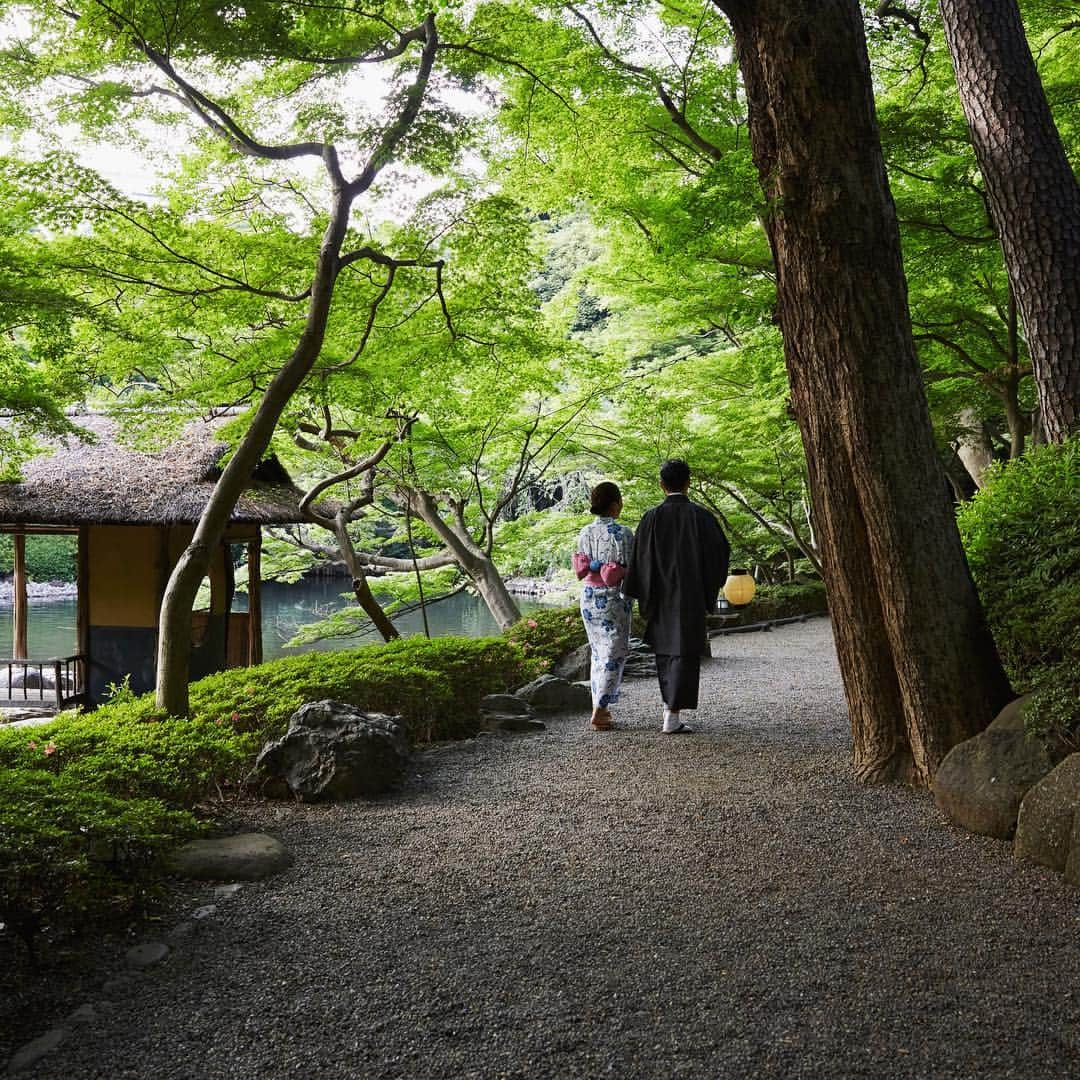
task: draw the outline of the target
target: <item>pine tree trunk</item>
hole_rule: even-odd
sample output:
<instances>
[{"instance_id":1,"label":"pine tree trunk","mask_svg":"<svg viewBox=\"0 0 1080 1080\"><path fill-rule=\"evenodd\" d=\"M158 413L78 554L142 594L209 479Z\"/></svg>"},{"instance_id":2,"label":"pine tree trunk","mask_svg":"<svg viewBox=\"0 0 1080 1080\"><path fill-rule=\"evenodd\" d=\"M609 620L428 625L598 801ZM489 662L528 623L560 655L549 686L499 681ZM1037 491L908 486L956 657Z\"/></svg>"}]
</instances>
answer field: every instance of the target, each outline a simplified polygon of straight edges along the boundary
<instances>
[{"instance_id":1,"label":"pine tree trunk","mask_svg":"<svg viewBox=\"0 0 1080 1080\"><path fill-rule=\"evenodd\" d=\"M939 0L961 98L1016 301L1020 309L1033 368L1047 441L1059 442L1080 428L1080 185L1069 164L1028 45L1016 0Z\"/></svg>"},{"instance_id":2,"label":"pine tree trunk","mask_svg":"<svg viewBox=\"0 0 1080 1080\"><path fill-rule=\"evenodd\" d=\"M778 272L778 311L795 408L808 460L815 522L827 578L835 638L852 724L856 769L866 780L905 777L927 785L947 750L984 727L1011 694L968 571L953 514L949 486L938 456L910 326L896 219L880 149L863 28L858 0L715 0L731 19L748 100L752 149L768 206L767 227Z\"/></svg>"}]
</instances>

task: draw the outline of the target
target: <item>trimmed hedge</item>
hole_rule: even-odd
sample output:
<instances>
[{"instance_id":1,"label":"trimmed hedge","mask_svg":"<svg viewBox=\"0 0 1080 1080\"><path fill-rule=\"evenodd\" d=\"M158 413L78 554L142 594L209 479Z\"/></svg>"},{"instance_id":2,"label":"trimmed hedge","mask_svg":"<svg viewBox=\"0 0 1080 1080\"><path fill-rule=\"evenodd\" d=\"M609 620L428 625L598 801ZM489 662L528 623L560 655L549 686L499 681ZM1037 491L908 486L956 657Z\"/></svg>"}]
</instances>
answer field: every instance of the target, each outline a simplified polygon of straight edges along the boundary
<instances>
[{"instance_id":1,"label":"trimmed hedge","mask_svg":"<svg viewBox=\"0 0 1080 1080\"><path fill-rule=\"evenodd\" d=\"M504 635L507 640L521 649L523 653L546 669L570 652L588 642L580 609L576 605L533 612L510 627Z\"/></svg>"},{"instance_id":2,"label":"trimmed hedge","mask_svg":"<svg viewBox=\"0 0 1080 1080\"><path fill-rule=\"evenodd\" d=\"M307 654L217 674L191 685L191 718L182 720L157 715L151 695L107 705L93 713L63 715L47 726L30 729L0 728L0 919L29 940L43 926L65 928L92 917L130 909L151 890L162 855L201 827L194 811L207 796L242 785L263 742L284 732L289 716L305 702L331 697L365 709L401 715L410 741L417 743L467 736L479 729L478 703L483 695L516 687L544 669L515 644L505 639L411 638L349 651Z\"/></svg>"},{"instance_id":3,"label":"trimmed hedge","mask_svg":"<svg viewBox=\"0 0 1080 1080\"><path fill-rule=\"evenodd\" d=\"M803 584L789 584L770 586L760 586L750 604L738 613L741 617L739 624L744 625L803 615L815 614L827 612L828 606L824 581L813 581Z\"/></svg>"}]
</instances>

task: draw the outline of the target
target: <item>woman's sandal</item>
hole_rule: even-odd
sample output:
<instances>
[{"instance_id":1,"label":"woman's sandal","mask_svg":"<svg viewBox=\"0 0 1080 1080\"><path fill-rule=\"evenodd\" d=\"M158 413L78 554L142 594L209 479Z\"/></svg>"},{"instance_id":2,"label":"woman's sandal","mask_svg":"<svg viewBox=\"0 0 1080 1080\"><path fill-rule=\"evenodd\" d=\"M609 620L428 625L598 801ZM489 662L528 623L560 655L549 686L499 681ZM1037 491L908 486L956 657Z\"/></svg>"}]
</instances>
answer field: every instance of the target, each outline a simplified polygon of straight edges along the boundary
<instances>
[{"instance_id":1,"label":"woman's sandal","mask_svg":"<svg viewBox=\"0 0 1080 1080\"><path fill-rule=\"evenodd\" d=\"M609 710L603 709L596 712L592 719L592 726L594 730L601 731L608 731L614 729L614 724Z\"/></svg>"}]
</instances>

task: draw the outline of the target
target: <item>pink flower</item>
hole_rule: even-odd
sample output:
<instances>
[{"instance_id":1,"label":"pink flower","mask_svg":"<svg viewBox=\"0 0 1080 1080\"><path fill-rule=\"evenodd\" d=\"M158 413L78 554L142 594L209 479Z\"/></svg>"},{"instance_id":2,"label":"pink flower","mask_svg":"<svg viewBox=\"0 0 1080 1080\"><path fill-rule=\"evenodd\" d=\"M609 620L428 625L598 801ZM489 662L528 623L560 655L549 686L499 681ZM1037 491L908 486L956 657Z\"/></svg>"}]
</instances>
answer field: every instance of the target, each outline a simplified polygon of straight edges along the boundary
<instances>
[{"instance_id":1,"label":"pink flower","mask_svg":"<svg viewBox=\"0 0 1080 1080\"><path fill-rule=\"evenodd\" d=\"M57 748L54 742L50 741L45 745L43 752L46 756L51 756L56 752Z\"/></svg>"},{"instance_id":2,"label":"pink flower","mask_svg":"<svg viewBox=\"0 0 1080 1080\"><path fill-rule=\"evenodd\" d=\"M239 719L239 714L237 711L233 711L231 715L230 720L235 724Z\"/></svg>"},{"instance_id":3,"label":"pink flower","mask_svg":"<svg viewBox=\"0 0 1080 1080\"><path fill-rule=\"evenodd\" d=\"M32 740L27 744L30 749L36 749L38 745L36 741Z\"/></svg>"},{"instance_id":4,"label":"pink flower","mask_svg":"<svg viewBox=\"0 0 1080 1080\"><path fill-rule=\"evenodd\" d=\"M527 619L527 626L531 628L535 628L538 626L538 622L534 619Z\"/></svg>"}]
</instances>

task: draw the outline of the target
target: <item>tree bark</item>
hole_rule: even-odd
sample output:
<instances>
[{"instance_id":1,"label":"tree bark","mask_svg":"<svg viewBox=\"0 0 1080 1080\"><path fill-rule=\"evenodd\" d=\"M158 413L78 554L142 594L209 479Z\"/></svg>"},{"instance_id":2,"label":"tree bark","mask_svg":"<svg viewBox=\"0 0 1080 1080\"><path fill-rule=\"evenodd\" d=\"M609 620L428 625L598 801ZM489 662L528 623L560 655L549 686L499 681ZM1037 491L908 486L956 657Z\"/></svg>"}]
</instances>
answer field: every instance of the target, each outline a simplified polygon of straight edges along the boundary
<instances>
[{"instance_id":1,"label":"tree bark","mask_svg":"<svg viewBox=\"0 0 1080 1080\"><path fill-rule=\"evenodd\" d=\"M499 627L504 630L521 618L520 610L507 589L504 580L488 553L479 547L457 520L452 525L440 514L436 500L430 493L407 488L402 494L415 514L437 534L457 563L470 579Z\"/></svg>"},{"instance_id":2,"label":"tree bark","mask_svg":"<svg viewBox=\"0 0 1080 1080\"><path fill-rule=\"evenodd\" d=\"M377 629L385 642L401 637L399 632L373 594L368 581L366 571L348 533L347 524L338 517L334 523L334 530L340 552L350 572L354 594L361 608Z\"/></svg>"},{"instance_id":3,"label":"tree bark","mask_svg":"<svg viewBox=\"0 0 1080 1080\"><path fill-rule=\"evenodd\" d=\"M957 455L976 486L982 488L986 472L994 462L992 443L985 432L982 422L974 409L968 408L960 412L959 419L965 430L958 440Z\"/></svg>"},{"instance_id":4,"label":"tree bark","mask_svg":"<svg viewBox=\"0 0 1080 1080\"><path fill-rule=\"evenodd\" d=\"M1069 164L1028 44L1016 0L939 0L963 107L1014 293L1024 323L1046 438L1058 443L1080 428L1080 185Z\"/></svg>"},{"instance_id":5,"label":"tree bark","mask_svg":"<svg viewBox=\"0 0 1080 1080\"><path fill-rule=\"evenodd\" d=\"M370 256L372 248L364 248L341 255L354 199L368 190L416 121L433 68L439 41L433 14L429 13L416 31L402 37L403 48L417 35L425 44L415 80L407 92L399 115L384 131L362 171L351 181L345 180L336 148L331 144L309 144L318 149L332 186L332 202L314 269L305 324L295 348L265 390L248 429L220 477L201 516L192 539L175 566L166 587L160 612L156 680L156 707L172 716L186 716L189 710L188 673L193 603L214 551L222 539L235 503L250 481L252 473L268 447L281 414L318 359L324 342L337 275L347 262ZM246 152L275 160L295 156L291 149L279 153L246 139ZM146 55L173 79L177 77L166 59L144 46ZM211 118L206 121L221 134L218 124Z\"/></svg>"},{"instance_id":6,"label":"tree bark","mask_svg":"<svg viewBox=\"0 0 1080 1080\"><path fill-rule=\"evenodd\" d=\"M1011 695L959 544L947 480L938 457L910 324L897 225L881 152L864 34L858 0L715 0L731 19L748 102L751 145L768 206L767 228L778 272L778 310L795 411L806 450L818 543L827 579L836 646L851 717L857 775L868 780L904 778L927 785L949 748L983 728Z\"/></svg>"},{"instance_id":7,"label":"tree bark","mask_svg":"<svg viewBox=\"0 0 1080 1080\"><path fill-rule=\"evenodd\" d=\"M188 715L188 664L192 623L191 610L197 590L209 567L211 552L220 544L236 501L250 482L253 471L267 449L280 415L318 358L324 338L342 244L345 237L352 201L350 190L339 187L334 192L334 202L317 261L305 328L289 359L271 381L263 395L250 426L216 484L190 542L173 569L165 590L159 620L156 687L156 707L172 716Z\"/></svg>"}]
</instances>

